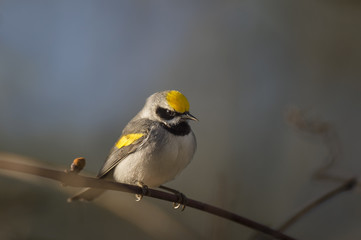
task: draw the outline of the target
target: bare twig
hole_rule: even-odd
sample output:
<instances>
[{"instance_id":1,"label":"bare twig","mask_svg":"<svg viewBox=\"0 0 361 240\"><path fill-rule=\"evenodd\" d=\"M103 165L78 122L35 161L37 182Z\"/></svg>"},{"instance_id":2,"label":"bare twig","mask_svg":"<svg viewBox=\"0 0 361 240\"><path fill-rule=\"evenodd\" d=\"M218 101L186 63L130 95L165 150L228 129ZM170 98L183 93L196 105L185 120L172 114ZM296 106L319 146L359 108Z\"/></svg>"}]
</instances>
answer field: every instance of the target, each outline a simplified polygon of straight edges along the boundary
<instances>
[{"instance_id":1,"label":"bare twig","mask_svg":"<svg viewBox=\"0 0 361 240\"><path fill-rule=\"evenodd\" d=\"M307 213L316 207L328 200L345 191L351 190L356 186L357 182L356 178L350 178L341 185L334 189L326 193L322 196L312 201L295 214L288 220L277 229L279 231L284 231L290 226Z\"/></svg>"},{"instance_id":2,"label":"bare twig","mask_svg":"<svg viewBox=\"0 0 361 240\"><path fill-rule=\"evenodd\" d=\"M327 172L335 163L340 157L342 150L341 146L342 146L335 129L332 125L326 122L308 118L304 111L294 107L287 112L286 118L287 122L300 131L316 135L321 137L329 152L328 154L326 163L319 168L313 176L317 179L325 179L343 183L341 185L312 201L302 208L276 230L283 232L302 217L309 212L326 201L331 199L341 193L351 190L356 187L360 187L361 183L355 178L348 178L334 175ZM262 235L257 235L252 239L263 239Z\"/></svg>"},{"instance_id":3,"label":"bare twig","mask_svg":"<svg viewBox=\"0 0 361 240\"><path fill-rule=\"evenodd\" d=\"M307 118L305 112L293 107L287 114L287 121L298 130L320 136L325 144L329 152L327 158L327 162L317 170L314 176L317 179L326 179L341 182L341 185L312 201L304 207L288 220L277 229L280 231L285 231L290 226L307 213L319 205L341 193L352 189L357 186L359 187L360 185L356 178L347 178L328 173L327 171L331 168L340 157L342 151L341 144L336 131L328 122Z\"/></svg>"},{"instance_id":4,"label":"bare twig","mask_svg":"<svg viewBox=\"0 0 361 240\"><path fill-rule=\"evenodd\" d=\"M136 194L142 194L142 188L134 185L120 183L88 177L78 175L72 172L67 172L28 165L24 164L0 160L0 168L8 170L30 174L39 176L61 182L64 186L99 188L107 190L112 190L126 192ZM235 222L276 238L276 239L293 240L293 238L273 229L233 213L208 204L188 198L186 204L189 207L197 209ZM153 189L149 189L145 196L151 197L171 202L175 202L179 199L176 195Z\"/></svg>"},{"instance_id":5,"label":"bare twig","mask_svg":"<svg viewBox=\"0 0 361 240\"><path fill-rule=\"evenodd\" d=\"M335 162L341 158L342 152L342 145L337 133L335 129L330 123L323 121L307 117L305 112L293 106L287 113L286 118L287 122L297 129L297 130L319 136L321 137L329 153L324 164L315 172L314 177L317 179L325 179L336 180L338 177L331 174L327 172L335 163Z\"/></svg>"}]
</instances>

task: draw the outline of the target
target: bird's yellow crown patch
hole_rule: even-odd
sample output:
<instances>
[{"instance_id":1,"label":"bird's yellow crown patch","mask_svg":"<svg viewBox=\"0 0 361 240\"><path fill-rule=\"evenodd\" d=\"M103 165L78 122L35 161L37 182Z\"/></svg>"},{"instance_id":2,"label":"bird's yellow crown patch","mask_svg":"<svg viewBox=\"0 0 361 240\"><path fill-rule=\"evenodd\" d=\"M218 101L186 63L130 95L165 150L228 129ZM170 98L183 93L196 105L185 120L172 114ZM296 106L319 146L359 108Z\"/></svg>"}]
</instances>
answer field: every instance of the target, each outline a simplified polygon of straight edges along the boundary
<instances>
[{"instance_id":1,"label":"bird's yellow crown patch","mask_svg":"<svg viewBox=\"0 0 361 240\"><path fill-rule=\"evenodd\" d=\"M145 134L139 133L134 133L132 134L128 134L123 136L119 139L115 145L116 147L120 149L121 148L129 145L133 143L144 135Z\"/></svg>"},{"instance_id":2,"label":"bird's yellow crown patch","mask_svg":"<svg viewBox=\"0 0 361 240\"><path fill-rule=\"evenodd\" d=\"M176 111L180 113L183 113L189 111L189 103L187 99L183 94L178 91L174 90L167 92L167 94L166 99L169 105L170 106Z\"/></svg>"}]
</instances>

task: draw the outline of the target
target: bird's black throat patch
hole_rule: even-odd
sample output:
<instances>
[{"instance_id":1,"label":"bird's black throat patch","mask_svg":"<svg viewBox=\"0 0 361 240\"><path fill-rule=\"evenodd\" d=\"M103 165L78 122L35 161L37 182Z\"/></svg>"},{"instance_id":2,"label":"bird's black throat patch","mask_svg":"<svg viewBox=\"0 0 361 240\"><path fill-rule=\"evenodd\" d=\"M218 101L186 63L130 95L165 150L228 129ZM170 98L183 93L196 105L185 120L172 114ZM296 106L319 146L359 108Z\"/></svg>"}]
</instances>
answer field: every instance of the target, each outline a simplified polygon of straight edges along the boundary
<instances>
[{"instance_id":1,"label":"bird's black throat patch","mask_svg":"<svg viewBox=\"0 0 361 240\"><path fill-rule=\"evenodd\" d=\"M178 136L184 136L190 133L191 131L191 129L188 123L186 122L182 122L175 125L169 126L165 125L167 124L161 123L161 124L163 128L164 128L171 133Z\"/></svg>"}]
</instances>

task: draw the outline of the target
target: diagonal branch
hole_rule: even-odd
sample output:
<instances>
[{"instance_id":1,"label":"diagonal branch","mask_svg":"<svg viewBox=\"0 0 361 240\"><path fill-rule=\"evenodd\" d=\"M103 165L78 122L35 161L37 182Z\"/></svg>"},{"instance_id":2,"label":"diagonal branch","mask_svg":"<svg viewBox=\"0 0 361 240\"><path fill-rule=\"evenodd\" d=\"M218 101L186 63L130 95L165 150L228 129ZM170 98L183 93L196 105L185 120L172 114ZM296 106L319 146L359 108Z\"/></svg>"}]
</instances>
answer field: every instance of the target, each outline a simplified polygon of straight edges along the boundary
<instances>
[{"instance_id":1,"label":"diagonal branch","mask_svg":"<svg viewBox=\"0 0 361 240\"><path fill-rule=\"evenodd\" d=\"M54 180L60 182L65 186L99 188L107 190L112 190L126 192L136 194L142 194L142 188L137 186L98 179L90 177L80 176L73 172L66 172L18 163L0 160L0 168L13 171L30 174ZM278 231L274 230L266 226L223 209L192 199L187 198L186 206L197 209L235 222L276 238L277 239L292 240L295 239ZM178 197L176 195L153 189L149 189L145 196L159 199L171 202L176 202Z\"/></svg>"},{"instance_id":2,"label":"diagonal branch","mask_svg":"<svg viewBox=\"0 0 361 240\"><path fill-rule=\"evenodd\" d=\"M303 216L310 211L328 200L329 200L341 193L347 191L351 190L355 187L357 183L357 179L355 178L350 178L341 185L334 189L326 193L320 197L309 203L283 224L277 229L280 231L284 231Z\"/></svg>"}]
</instances>

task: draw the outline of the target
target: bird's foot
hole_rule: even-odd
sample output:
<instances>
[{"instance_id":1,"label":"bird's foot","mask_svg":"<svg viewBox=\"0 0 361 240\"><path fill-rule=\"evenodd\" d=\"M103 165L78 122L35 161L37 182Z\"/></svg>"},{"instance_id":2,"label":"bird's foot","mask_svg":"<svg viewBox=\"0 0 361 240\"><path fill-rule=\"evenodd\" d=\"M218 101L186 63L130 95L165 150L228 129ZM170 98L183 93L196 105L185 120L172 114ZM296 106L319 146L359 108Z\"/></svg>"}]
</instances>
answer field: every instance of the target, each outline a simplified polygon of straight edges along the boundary
<instances>
[{"instance_id":1,"label":"bird's foot","mask_svg":"<svg viewBox=\"0 0 361 240\"><path fill-rule=\"evenodd\" d=\"M175 209L179 209L181 206L181 211L184 211L187 203L187 198L183 193L179 192L174 194L176 195L178 199L177 202L173 202L173 208Z\"/></svg>"},{"instance_id":2,"label":"bird's foot","mask_svg":"<svg viewBox=\"0 0 361 240\"><path fill-rule=\"evenodd\" d=\"M135 194L136 201L140 201L143 197L143 196L148 194L148 186L146 185L142 182L141 181L137 181L136 185L137 183L137 185L142 188L142 193L140 194Z\"/></svg>"},{"instance_id":3,"label":"bird's foot","mask_svg":"<svg viewBox=\"0 0 361 240\"><path fill-rule=\"evenodd\" d=\"M181 206L181 211L184 211L187 203L187 197L182 193L174 189L164 186L160 185L162 186L158 187L167 191L175 194L177 198L177 201L175 202L173 202L173 208L175 209L179 209Z\"/></svg>"}]
</instances>

